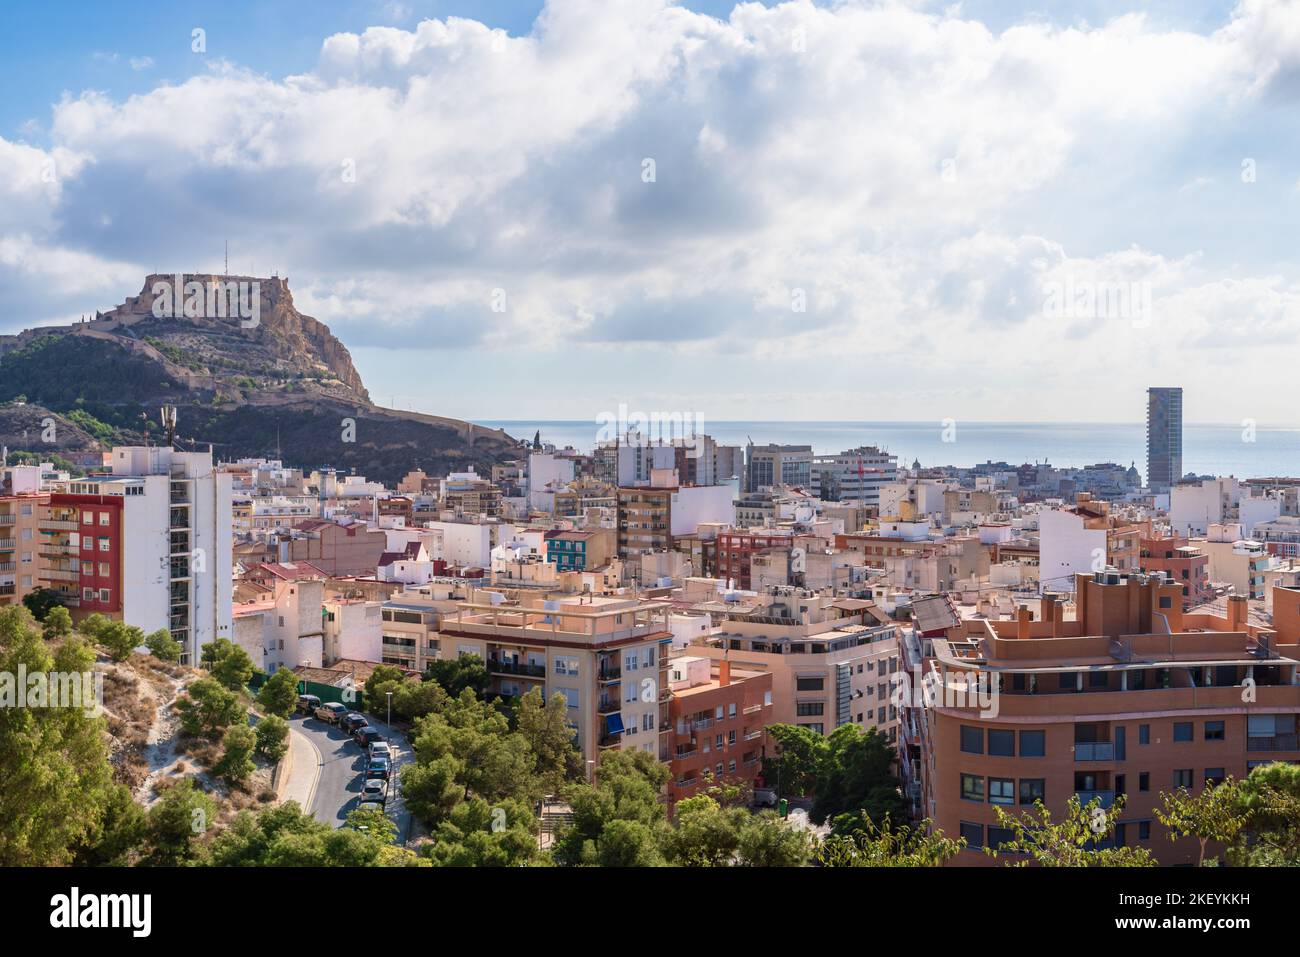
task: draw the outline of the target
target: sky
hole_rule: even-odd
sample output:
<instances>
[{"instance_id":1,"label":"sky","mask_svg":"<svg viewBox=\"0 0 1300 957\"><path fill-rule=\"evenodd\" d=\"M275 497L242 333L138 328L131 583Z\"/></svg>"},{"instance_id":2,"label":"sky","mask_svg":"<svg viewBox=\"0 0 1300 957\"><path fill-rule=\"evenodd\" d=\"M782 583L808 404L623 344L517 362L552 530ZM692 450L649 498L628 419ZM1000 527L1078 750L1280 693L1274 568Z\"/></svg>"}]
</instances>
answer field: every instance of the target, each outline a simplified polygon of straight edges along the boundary
<instances>
[{"instance_id":1,"label":"sky","mask_svg":"<svg viewBox=\"0 0 1300 957\"><path fill-rule=\"evenodd\" d=\"M109 0L97 4L11 4L0 17L0 332L70 321L139 293L147 272L220 271L227 241L232 274L287 276L299 310L326 322L348 347L376 402L468 419L595 419L621 408L705 419L1140 421L1148 385L1183 385L1187 421L1294 425L1300 418L1275 386L1293 383L1300 318L1300 1L1154 2L671 2L667 0L184 2L155 6Z\"/></svg>"}]
</instances>

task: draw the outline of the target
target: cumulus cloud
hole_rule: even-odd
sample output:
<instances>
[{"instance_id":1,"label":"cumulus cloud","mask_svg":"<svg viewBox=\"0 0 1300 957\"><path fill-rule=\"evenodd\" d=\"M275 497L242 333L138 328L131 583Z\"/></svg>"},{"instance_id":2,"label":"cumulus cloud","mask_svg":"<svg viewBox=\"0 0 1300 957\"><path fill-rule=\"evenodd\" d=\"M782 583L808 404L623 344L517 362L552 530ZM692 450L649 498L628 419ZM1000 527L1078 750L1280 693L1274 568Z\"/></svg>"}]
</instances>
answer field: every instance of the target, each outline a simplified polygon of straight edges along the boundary
<instances>
[{"instance_id":1,"label":"cumulus cloud","mask_svg":"<svg viewBox=\"0 0 1300 957\"><path fill-rule=\"evenodd\" d=\"M1169 150L1202 123L1300 92L1300 28L1294 5L1244 0L1219 29L1206 33L1161 29L1135 13L1093 27L1024 23L996 32L953 9L940 13L896 3L740 3L724 21L658 0L550 0L528 35L515 36L460 17L323 37L318 63L304 74L275 78L219 61L204 75L118 101L89 90L55 105L46 147L0 141L0 288L16 295L41 259L78 269L102 307L136 291L123 272L210 268L229 237L238 270L289 273L301 306L328 322L350 343L388 347L569 349L617 344L775 359L835 355L902 357L928 341L948 343L937 365L957 370L979 343L1015 335L1044 355L1116 329L1074 318L1056 326L1044 313L1045 290L1064 283L1143 283L1155 317L1176 313L1189 346L1205 341L1230 313L1276 332L1296 325L1294 277L1245 275L1208 264L1180 242L1168 251L1135 242L1124 228L1122 193L1106 211L1070 199L1108 175L1134 189L1134 168L1168 176ZM21 326L67 314L62 300L9 319ZM1216 184L1200 170L1178 170L1171 192ZM1080 225L1110 214L1115 230ZM506 311L493 311L494 291L505 292Z\"/></svg>"}]
</instances>

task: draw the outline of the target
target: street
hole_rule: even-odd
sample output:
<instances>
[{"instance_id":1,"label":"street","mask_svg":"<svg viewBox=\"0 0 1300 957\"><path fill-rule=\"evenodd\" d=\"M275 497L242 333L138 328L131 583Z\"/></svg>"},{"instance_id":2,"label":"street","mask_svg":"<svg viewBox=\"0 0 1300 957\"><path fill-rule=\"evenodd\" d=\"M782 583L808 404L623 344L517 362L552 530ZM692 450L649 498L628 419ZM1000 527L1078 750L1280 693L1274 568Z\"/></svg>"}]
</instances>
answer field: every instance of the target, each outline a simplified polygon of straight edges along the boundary
<instances>
[{"instance_id":1,"label":"street","mask_svg":"<svg viewBox=\"0 0 1300 957\"><path fill-rule=\"evenodd\" d=\"M295 714L291 719L292 729L306 737L320 754L319 778L308 811L318 820L339 827L345 823L347 815L358 806L366 763L366 752L339 729L315 718ZM400 769L412 760L412 752L404 736L377 719L367 716L370 724L383 734L393 749L394 759L386 812L397 824L399 842L405 843L410 835L410 816L400 796ZM309 774L314 770L295 766L294 774Z\"/></svg>"}]
</instances>

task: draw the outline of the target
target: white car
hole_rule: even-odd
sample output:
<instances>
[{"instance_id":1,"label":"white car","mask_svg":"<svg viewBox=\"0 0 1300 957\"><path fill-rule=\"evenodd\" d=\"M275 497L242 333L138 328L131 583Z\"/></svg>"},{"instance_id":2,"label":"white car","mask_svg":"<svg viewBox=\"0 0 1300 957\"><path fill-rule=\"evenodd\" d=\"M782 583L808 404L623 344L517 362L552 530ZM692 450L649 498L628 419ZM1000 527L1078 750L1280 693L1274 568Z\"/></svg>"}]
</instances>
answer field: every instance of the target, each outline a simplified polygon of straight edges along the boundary
<instances>
[{"instance_id":1,"label":"white car","mask_svg":"<svg viewBox=\"0 0 1300 957\"><path fill-rule=\"evenodd\" d=\"M379 778L372 778L364 781L361 794L362 803L371 802L376 802L382 805L386 803L387 793L387 782Z\"/></svg>"},{"instance_id":2,"label":"white car","mask_svg":"<svg viewBox=\"0 0 1300 957\"><path fill-rule=\"evenodd\" d=\"M377 741L370 744L369 755L370 758L381 757L385 757L392 761L393 755L390 745L385 741Z\"/></svg>"}]
</instances>

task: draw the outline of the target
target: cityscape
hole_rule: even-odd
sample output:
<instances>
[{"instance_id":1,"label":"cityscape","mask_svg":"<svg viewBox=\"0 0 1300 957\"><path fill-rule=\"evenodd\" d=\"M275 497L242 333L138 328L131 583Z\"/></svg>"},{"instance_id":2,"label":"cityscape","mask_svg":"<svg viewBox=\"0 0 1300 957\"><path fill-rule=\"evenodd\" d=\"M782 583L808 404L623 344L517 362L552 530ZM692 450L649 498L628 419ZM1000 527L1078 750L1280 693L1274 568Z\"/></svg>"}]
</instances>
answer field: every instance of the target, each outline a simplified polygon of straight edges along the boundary
<instances>
[{"instance_id":1,"label":"cityscape","mask_svg":"<svg viewBox=\"0 0 1300 957\"><path fill-rule=\"evenodd\" d=\"M374 895L449 890L443 869L457 867L468 903L509 868L560 907L577 899L576 874L618 867L689 882L705 868L731 868L735 904L855 867L891 868L869 886L894 903L982 878L1056 929L1065 898L1086 930L1250 931L1286 912L1261 869L1300 865L1300 428L1262 384L1287 381L1300 278L1279 249L1300 194L1285 116L1300 68L1300 6L1290 0L1056 7L855 0L684 0L261 4L157 6L5 13L12 78L0 122L0 865L21 870L13 916L41 926L180 940L228 867L278 913L320 914L318 882L283 870L349 867ZM836 904L869 887L839 881Z\"/></svg>"}]
</instances>

